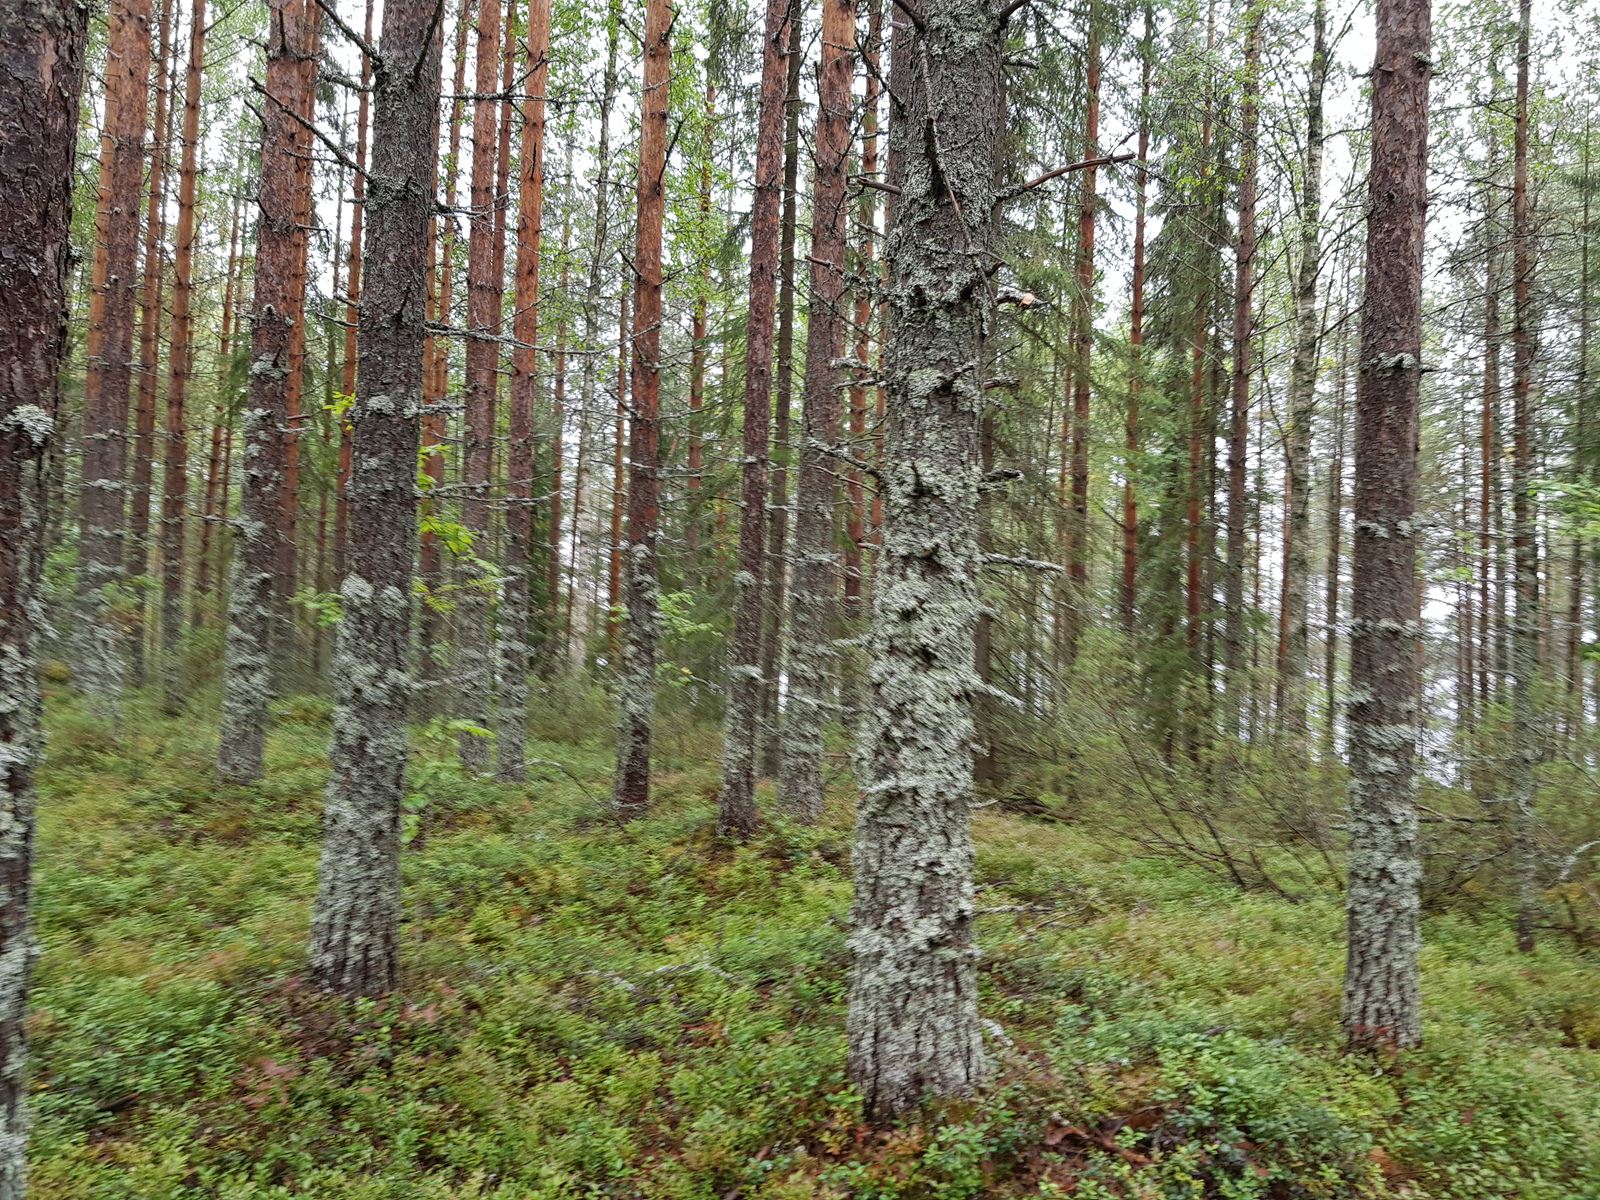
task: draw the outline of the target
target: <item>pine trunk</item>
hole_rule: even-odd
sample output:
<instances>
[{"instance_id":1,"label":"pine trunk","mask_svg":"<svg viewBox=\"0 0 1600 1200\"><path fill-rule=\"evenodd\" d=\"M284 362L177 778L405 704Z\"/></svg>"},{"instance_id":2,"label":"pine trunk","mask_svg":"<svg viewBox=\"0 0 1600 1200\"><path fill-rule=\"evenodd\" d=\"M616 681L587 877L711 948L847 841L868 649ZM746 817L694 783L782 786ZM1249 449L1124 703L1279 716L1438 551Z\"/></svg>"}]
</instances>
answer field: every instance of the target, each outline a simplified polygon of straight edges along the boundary
<instances>
[{"instance_id":1,"label":"pine trunk","mask_svg":"<svg viewBox=\"0 0 1600 1200\"><path fill-rule=\"evenodd\" d=\"M1376 68L1372 75L1372 140L1357 395L1349 759L1350 828L1347 903L1348 950L1342 1016L1349 1043L1359 1049L1390 1049L1415 1045L1420 1039L1418 980L1420 860L1418 856L1414 764L1418 720L1419 630L1416 572L1418 525L1415 514L1418 473L1422 260L1426 212L1428 91L1431 72L1431 14L1428 0L1379 0L1376 19Z\"/></svg>"},{"instance_id":2,"label":"pine trunk","mask_svg":"<svg viewBox=\"0 0 1600 1200\"><path fill-rule=\"evenodd\" d=\"M40 0L0 7L0 246L0 357L8 366L0 375L0 1200L24 1200L28 1125L25 1027L29 976L39 948L31 926L32 869L35 829L34 777L40 750L40 698L35 656L37 594L46 548L46 453L60 418L59 372L67 349L67 289L72 260L70 233L77 130L87 36L87 6L68 0Z\"/></svg>"},{"instance_id":3,"label":"pine trunk","mask_svg":"<svg viewBox=\"0 0 1600 1200\"><path fill-rule=\"evenodd\" d=\"M812 180L810 273L802 409L802 441L797 489L787 663L787 698L783 726L779 797L799 820L808 824L820 816L823 800L821 764L825 718L832 705L837 675L836 637L838 576L834 542L837 462L832 456L839 431L841 373L835 364L844 351L844 264L847 206L845 187L853 105L851 97L854 0L824 0L818 80L818 123L815 137Z\"/></svg>"},{"instance_id":4,"label":"pine trunk","mask_svg":"<svg viewBox=\"0 0 1600 1200\"><path fill-rule=\"evenodd\" d=\"M184 687L177 652L183 624L182 590L187 488L187 434L185 410L187 385L192 369L192 276L195 236L196 175L205 27L205 0L192 0L189 53L186 73L174 270L169 377L164 426L163 493L161 540L161 648L163 703L168 714L181 710Z\"/></svg>"},{"instance_id":5,"label":"pine trunk","mask_svg":"<svg viewBox=\"0 0 1600 1200\"><path fill-rule=\"evenodd\" d=\"M543 203L545 94L548 78L550 0L530 0L526 50L527 98L524 104L519 169L519 207L515 267L512 370L509 393L508 501L506 507L506 555L500 617L500 694L496 718L496 775L501 781L514 782L525 778L526 699L528 670L529 576L532 545L533 420L538 358L539 272Z\"/></svg>"},{"instance_id":6,"label":"pine trunk","mask_svg":"<svg viewBox=\"0 0 1600 1200\"><path fill-rule=\"evenodd\" d=\"M1135 484L1141 435L1139 402L1142 379L1142 355L1145 279L1145 254L1149 140L1150 136L1149 105L1153 51L1153 12L1146 7L1144 34L1140 45L1141 79L1136 180L1136 206L1131 287L1129 344L1130 360L1125 436L1125 452L1122 506L1122 557L1120 611L1124 632L1133 633L1137 602L1138 512Z\"/></svg>"},{"instance_id":7,"label":"pine trunk","mask_svg":"<svg viewBox=\"0 0 1600 1200\"><path fill-rule=\"evenodd\" d=\"M735 582L737 591L729 649L728 686L717 825L721 836L747 839L755 827L754 782L762 728L763 580L767 530L765 500L767 486L776 289L778 276L783 138L786 97L786 52L790 35L790 0L768 0L762 44L762 65L751 220L750 274L744 377L739 540Z\"/></svg>"},{"instance_id":8,"label":"pine trunk","mask_svg":"<svg viewBox=\"0 0 1600 1200\"><path fill-rule=\"evenodd\" d=\"M104 129L102 144L82 425L77 557L79 600L75 673L92 706L107 716L119 716L126 655L117 594L123 581L128 427L137 271L139 214L150 61L150 0L114 0L109 6Z\"/></svg>"},{"instance_id":9,"label":"pine trunk","mask_svg":"<svg viewBox=\"0 0 1600 1200\"><path fill-rule=\"evenodd\" d=\"M269 10L268 49L257 204L258 214L248 400L243 416L243 453L240 518L235 528L233 569L229 598L218 774L234 782L253 782L262 776L268 701L272 693L272 664L277 642L284 637L274 604L274 582L281 562L282 496L286 457L291 332L300 298L295 293L298 125L293 118L301 87L300 59L308 47L302 0L272 0Z\"/></svg>"},{"instance_id":10,"label":"pine trunk","mask_svg":"<svg viewBox=\"0 0 1600 1200\"><path fill-rule=\"evenodd\" d=\"M885 244L889 274L888 419L883 466L884 520L858 760L861 784L855 836L847 1070L870 1120L887 1120L927 1096L967 1096L985 1076L978 1015L970 822L974 694L982 687L973 666L979 602L978 506L986 326L993 316L986 256L993 252L1003 26L985 0L923 0L918 26L898 31L912 53L897 57L894 88L904 112L890 127L897 216Z\"/></svg>"},{"instance_id":11,"label":"pine trunk","mask_svg":"<svg viewBox=\"0 0 1600 1200\"><path fill-rule=\"evenodd\" d=\"M660 329L662 318L662 246L673 10L669 0L648 0L645 19L635 237L628 473L628 522L624 569L625 646L618 682L619 722L613 804L620 815L639 815L649 806L656 661L659 636L657 541L659 529L659 423Z\"/></svg>"},{"instance_id":12,"label":"pine trunk","mask_svg":"<svg viewBox=\"0 0 1600 1200\"><path fill-rule=\"evenodd\" d=\"M408 746L406 720L413 684L407 665L411 626L411 582L416 542L416 473L424 364L424 297L435 189L434 162L442 59L434 0L387 0L374 79L372 159L366 202L366 271L359 332L362 357L354 403L349 411L353 448L349 492L347 564L332 672L336 703L309 958L314 983L346 996L376 996L397 985L401 825Z\"/></svg>"},{"instance_id":13,"label":"pine trunk","mask_svg":"<svg viewBox=\"0 0 1600 1200\"><path fill-rule=\"evenodd\" d=\"M1092 166L1081 171L1073 307L1070 444L1070 506L1068 526L1068 623L1066 647L1069 662L1074 657L1087 620L1088 584L1089 443L1091 410L1091 358L1093 345L1096 170ZM1085 60L1086 106L1081 160L1091 160L1097 155L1101 76L1098 5L1090 2Z\"/></svg>"}]
</instances>

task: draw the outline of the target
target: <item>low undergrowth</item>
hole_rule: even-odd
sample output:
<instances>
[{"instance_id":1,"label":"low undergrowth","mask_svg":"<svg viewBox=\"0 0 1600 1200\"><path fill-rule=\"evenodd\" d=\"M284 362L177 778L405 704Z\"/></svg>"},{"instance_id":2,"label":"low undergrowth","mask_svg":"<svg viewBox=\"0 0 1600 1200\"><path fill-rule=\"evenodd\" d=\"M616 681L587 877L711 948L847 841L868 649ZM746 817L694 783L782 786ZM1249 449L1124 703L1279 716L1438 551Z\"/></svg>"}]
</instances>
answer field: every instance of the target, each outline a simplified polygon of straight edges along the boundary
<instances>
[{"instance_id":1,"label":"low undergrowth","mask_svg":"<svg viewBox=\"0 0 1600 1200\"><path fill-rule=\"evenodd\" d=\"M980 1097L931 1107L892 1130L869 1129L843 1076L849 814L843 799L812 829L770 818L753 844L731 848L713 836L714 763L686 756L659 776L656 810L624 828L605 819L608 759L597 743L533 742L530 783L513 788L462 778L449 762L449 736L422 729L406 870L403 991L385 1003L338 1004L305 988L299 976L314 876L326 708L309 702L281 706L261 787L220 787L210 779L211 731L136 711L118 738L56 698L41 793L37 912L43 948L29 1017L34 1056L33 1194L38 1200L329 1197L343 1200L622 1197L785 1200L1069 1196L1089 1198L1600 1197L1600 1006L1591 962L1557 945L1519 958L1501 929L1446 915L1429 921L1424 965L1426 1048L1389 1065L1341 1056L1336 1041L1342 917L1336 894L1287 900L1231 890L1189 868L1110 844L1088 827L986 810L978 815L980 904L983 948L982 988L995 1080Z\"/></svg>"}]
</instances>

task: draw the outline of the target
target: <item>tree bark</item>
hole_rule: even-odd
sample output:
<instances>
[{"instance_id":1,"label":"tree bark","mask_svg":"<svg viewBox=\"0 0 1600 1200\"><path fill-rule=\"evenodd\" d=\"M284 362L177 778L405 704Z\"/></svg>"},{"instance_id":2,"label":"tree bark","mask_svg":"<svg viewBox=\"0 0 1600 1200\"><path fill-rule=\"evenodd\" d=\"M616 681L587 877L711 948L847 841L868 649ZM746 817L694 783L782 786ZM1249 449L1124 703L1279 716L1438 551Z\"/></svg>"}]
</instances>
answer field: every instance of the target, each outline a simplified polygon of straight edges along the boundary
<instances>
[{"instance_id":1,"label":"tree bark","mask_svg":"<svg viewBox=\"0 0 1600 1200\"><path fill-rule=\"evenodd\" d=\"M1320 235L1324 131L1323 96L1328 68L1326 37L1326 6L1323 0L1314 0L1312 53L1308 76L1306 107L1306 141L1300 199L1299 261L1296 272L1296 327L1289 385L1290 430L1288 442L1289 502L1286 531L1284 594L1285 648L1281 678L1283 726L1298 759L1304 761L1307 734L1308 606L1310 574L1311 448L1316 409L1317 366L1320 349L1317 285L1321 262Z\"/></svg>"},{"instance_id":2,"label":"tree bark","mask_svg":"<svg viewBox=\"0 0 1600 1200\"><path fill-rule=\"evenodd\" d=\"M355 169L353 173L351 233L346 270L346 303L341 382L341 393L348 398L354 395L358 352L359 305L361 281L363 231L371 71L371 63L363 50L361 73L363 90L359 93ZM344 574L347 524L347 489L350 464L350 428L347 420L341 420L338 458L336 467L334 535L334 577L341 580ZM366 0L363 39L369 46L372 41L373 0Z\"/></svg>"},{"instance_id":3,"label":"tree bark","mask_svg":"<svg viewBox=\"0 0 1600 1200\"><path fill-rule=\"evenodd\" d=\"M123 581L127 444L142 169L150 59L150 0L113 0L109 7L105 103L89 327L86 345L86 380L80 441L82 450L77 563L79 611L76 617L76 675L93 708L107 716L119 716L126 652L116 594Z\"/></svg>"},{"instance_id":4,"label":"tree bark","mask_svg":"<svg viewBox=\"0 0 1600 1200\"><path fill-rule=\"evenodd\" d=\"M271 0L260 164L249 396L243 418L241 513L235 529L234 559L228 610L221 729L217 766L220 777L236 782L253 782L261 777L275 643L284 635L274 603L274 582L281 563L283 481L286 461L291 332L299 300L295 293L297 124L294 119L301 86L300 61L308 47L302 0Z\"/></svg>"},{"instance_id":5,"label":"tree bark","mask_svg":"<svg viewBox=\"0 0 1600 1200\"><path fill-rule=\"evenodd\" d=\"M872 1120L886 1120L927 1096L969 1095L985 1075L977 1008L969 811L972 795L973 695L982 686L973 665L979 601L978 504L985 331L994 314L987 263L993 251L1003 26L985 0L923 0L919 26L904 31L910 79L896 69L894 89L902 108L890 128L897 217L885 244L889 273L888 424L883 465L884 527L868 653L871 662L858 756L861 785L855 836L847 1072Z\"/></svg>"},{"instance_id":6,"label":"tree bark","mask_svg":"<svg viewBox=\"0 0 1600 1200\"><path fill-rule=\"evenodd\" d=\"M1137 601L1138 533L1138 511L1135 484L1141 432L1139 404L1143 370L1142 355L1145 278L1145 252L1149 138L1150 134L1149 107L1153 50L1153 12L1146 6L1144 32L1140 45L1141 76L1136 181L1136 205L1131 287L1129 347L1130 361L1125 437L1120 612L1124 632L1133 633Z\"/></svg>"},{"instance_id":7,"label":"tree bark","mask_svg":"<svg viewBox=\"0 0 1600 1200\"><path fill-rule=\"evenodd\" d=\"M802 410L802 442L797 490L787 664L787 698L783 726L779 797L802 823L814 822L823 805L821 762L825 718L836 690L837 556L834 548L837 462L830 453L838 439L842 374L834 364L844 351L844 263L847 208L845 181L851 134L854 28L854 0L824 0L818 78L818 122L815 136L812 178L810 274Z\"/></svg>"},{"instance_id":8,"label":"tree bark","mask_svg":"<svg viewBox=\"0 0 1600 1200\"><path fill-rule=\"evenodd\" d=\"M498 336L503 286L494 273L494 173L498 118L496 94L499 60L500 0L479 0L478 9L471 168L462 465L462 523L473 539L473 554L478 561L488 560L498 358ZM452 669L457 681L457 715L482 731L489 730L492 693L492 636L488 595L476 579L463 581L456 607L456 654ZM458 734L458 755L462 769L473 774L489 773L490 745L487 736L464 730ZM477 566L461 564L476 577Z\"/></svg>"},{"instance_id":9,"label":"tree bark","mask_svg":"<svg viewBox=\"0 0 1600 1200\"><path fill-rule=\"evenodd\" d=\"M1071 365L1070 503L1068 527L1068 601L1066 651L1071 662L1087 621L1089 443L1091 411L1091 358L1093 346L1096 171L1091 167L1081 171L1076 254L1074 261L1075 283ZM1086 94L1084 133L1081 160L1092 160L1097 154L1101 79L1100 14L1098 5L1091 0L1087 17L1088 28L1085 54Z\"/></svg>"},{"instance_id":10,"label":"tree bark","mask_svg":"<svg viewBox=\"0 0 1600 1200\"><path fill-rule=\"evenodd\" d=\"M1419 664L1415 505L1418 471L1422 260L1426 212L1428 87L1431 74L1431 14L1428 0L1381 0L1377 6L1365 271L1357 400L1349 762L1350 823L1347 904L1348 950L1342 1016L1352 1048L1386 1050L1415 1045L1420 1039L1417 955L1420 869L1414 780Z\"/></svg>"},{"instance_id":11,"label":"tree bark","mask_svg":"<svg viewBox=\"0 0 1600 1200\"><path fill-rule=\"evenodd\" d=\"M1515 928L1518 951L1532 952L1539 913L1535 769L1540 754L1533 707L1540 662L1540 603L1538 579L1538 549L1533 512L1532 369L1535 352L1531 289L1536 260L1528 212L1528 108L1531 0L1520 0L1514 137L1512 242L1514 279L1513 346L1513 473L1512 481L1514 598L1512 726L1508 779L1514 811L1513 826L1517 904Z\"/></svg>"},{"instance_id":12,"label":"tree bark","mask_svg":"<svg viewBox=\"0 0 1600 1200\"><path fill-rule=\"evenodd\" d=\"M343 605L331 671L337 691L322 844L309 950L310 973L317 986L349 996L375 996L392 990L397 981L401 811L408 749L406 718L413 684L406 665L411 627L411 578L416 542L416 472L424 364L424 296L435 185L434 173L442 58L435 0L386 0L374 78L372 161L368 180L364 287L359 330L362 359L350 418L352 434L347 571L340 588Z\"/></svg>"},{"instance_id":13,"label":"tree bark","mask_svg":"<svg viewBox=\"0 0 1600 1200\"><path fill-rule=\"evenodd\" d=\"M68 0L39 0L35 3L0 6L0 246L0 359L8 365L0 375L0 1200L24 1200L28 1125L25 1026L29 976L39 948L31 924L35 800L34 777L40 749L39 714L41 705L35 656L38 586L46 548L45 456L60 415L59 373L67 347L67 289L72 256L69 242L77 130L87 36L88 5Z\"/></svg>"},{"instance_id":14,"label":"tree bark","mask_svg":"<svg viewBox=\"0 0 1600 1200\"><path fill-rule=\"evenodd\" d=\"M161 645L163 704L168 714L176 714L182 707L184 688L178 653L183 625L183 571L187 477L186 391L192 368L192 277L196 224L196 178L205 31L205 0L192 0L189 51L185 82L169 360L169 381L164 422L163 491L161 542Z\"/></svg>"},{"instance_id":15,"label":"tree bark","mask_svg":"<svg viewBox=\"0 0 1600 1200\"><path fill-rule=\"evenodd\" d=\"M662 319L662 239L673 10L669 0L647 0L636 204L628 478L628 521L624 568L625 646L618 684L619 722L613 804L620 815L638 815L648 808L659 622L657 546L659 527L659 423L660 327Z\"/></svg>"},{"instance_id":16,"label":"tree bark","mask_svg":"<svg viewBox=\"0 0 1600 1200\"><path fill-rule=\"evenodd\" d=\"M515 265L512 372L509 393L508 501L506 507L505 583L501 602L499 674L502 688L496 715L496 775L501 781L514 782L525 778L527 676L530 665L528 647L530 555L532 550L533 416L537 377L539 298L539 260L542 231L545 119L550 17L549 0L530 0L526 50L527 98L524 103L519 170L519 207Z\"/></svg>"},{"instance_id":17,"label":"tree bark","mask_svg":"<svg viewBox=\"0 0 1600 1200\"><path fill-rule=\"evenodd\" d=\"M232 198L228 254L222 301L218 354L219 372L218 386L219 396L212 431L203 503L195 587L193 623L197 628L203 624L212 588L212 544L218 527L226 520L227 488L223 478L223 464L231 454L232 418L223 389L231 356L232 321L237 269L240 196Z\"/></svg>"},{"instance_id":18,"label":"tree bark","mask_svg":"<svg viewBox=\"0 0 1600 1200\"><path fill-rule=\"evenodd\" d=\"M1227 456L1228 470L1227 544L1224 577L1226 698L1223 712L1227 733L1239 735L1242 696L1247 689L1244 676L1245 626L1244 580L1248 515L1250 506L1246 477L1252 365L1251 348L1256 239L1258 99L1262 5L1251 4L1247 17L1240 112L1240 149L1236 259L1233 306L1230 419Z\"/></svg>"},{"instance_id":19,"label":"tree bark","mask_svg":"<svg viewBox=\"0 0 1600 1200\"><path fill-rule=\"evenodd\" d=\"M739 536L733 628L729 641L728 685L717 825L720 835L743 840L753 834L756 816L754 800L755 768L762 731L762 660L767 485L776 291L779 262L781 184L786 96L786 52L790 36L790 0L768 0L762 44L762 63L751 218L750 276L744 374Z\"/></svg>"},{"instance_id":20,"label":"tree bark","mask_svg":"<svg viewBox=\"0 0 1600 1200\"><path fill-rule=\"evenodd\" d=\"M789 474L793 373L793 328L799 146L799 84L801 65L802 9L799 0L791 0L786 73L786 110L783 178L784 198L780 225L778 319L774 389L765 584L767 592L761 668L763 696L760 735L763 739L759 774L776 778L781 768L781 721L779 689L788 575Z\"/></svg>"}]
</instances>

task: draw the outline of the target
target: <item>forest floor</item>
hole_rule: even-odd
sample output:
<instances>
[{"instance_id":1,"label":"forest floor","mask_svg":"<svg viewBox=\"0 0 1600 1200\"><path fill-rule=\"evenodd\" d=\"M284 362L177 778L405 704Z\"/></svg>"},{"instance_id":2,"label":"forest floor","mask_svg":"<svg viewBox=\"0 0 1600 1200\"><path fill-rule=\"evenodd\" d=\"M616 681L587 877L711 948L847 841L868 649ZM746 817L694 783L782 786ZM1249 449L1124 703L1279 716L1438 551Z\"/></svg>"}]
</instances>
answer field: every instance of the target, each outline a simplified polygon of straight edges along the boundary
<instances>
[{"instance_id":1,"label":"forest floor","mask_svg":"<svg viewBox=\"0 0 1600 1200\"><path fill-rule=\"evenodd\" d=\"M443 728L421 729L405 866L404 987L392 1001L343 1006L307 990L300 975L315 870L327 707L315 699L278 704L264 784L221 787L210 776L214 729L135 705L118 738L59 696L49 702L49 757L41 779L36 914L42 945L30 1014L35 1108L31 1179L35 1200L324 1197L352 1200L894 1197L1600 1197L1600 964L1553 940L1531 957L1516 956L1502 926L1442 914L1425 926L1426 1046L1387 1065L1338 1053L1342 912L1334 893L1293 902L1236 889L1110 838L1092 818L1065 822L986 809L975 816L981 905L1023 909L980 917L982 999L996 1075L980 1098L935 1106L892 1132L868 1130L843 1076L849 811L842 798L813 829L770 818L758 840L735 849L714 838L710 734L669 730L654 812L622 828L604 818L609 765L602 708L587 700L529 754L540 759L524 787L462 779Z\"/></svg>"}]
</instances>

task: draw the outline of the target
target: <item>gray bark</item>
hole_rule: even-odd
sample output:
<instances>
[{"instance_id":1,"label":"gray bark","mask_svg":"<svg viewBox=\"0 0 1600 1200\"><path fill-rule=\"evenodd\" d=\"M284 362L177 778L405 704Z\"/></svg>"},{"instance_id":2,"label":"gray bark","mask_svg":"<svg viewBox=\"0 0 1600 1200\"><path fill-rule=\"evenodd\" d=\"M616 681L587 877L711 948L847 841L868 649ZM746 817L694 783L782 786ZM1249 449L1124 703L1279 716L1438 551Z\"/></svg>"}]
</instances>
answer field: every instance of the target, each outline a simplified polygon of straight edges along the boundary
<instances>
[{"instance_id":1,"label":"gray bark","mask_svg":"<svg viewBox=\"0 0 1600 1200\"><path fill-rule=\"evenodd\" d=\"M1348 950L1342 1013L1347 1038L1354 1049L1395 1049L1420 1041L1417 814L1414 787L1420 632L1415 548L1420 530L1415 514L1419 428L1422 256L1426 214L1427 110L1430 66L1431 16L1428 0L1380 0L1377 11L1364 295L1358 371L1354 512L1349 759L1350 824L1347 905Z\"/></svg>"},{"instance_id":2,"label":"gray bark","mask_svg":"<svg viewBox=\"0 0 1600 1200\"><path fill-rule=\"evenodd\" d=\"M359 333L362 356L353 407L346 571L340 590L343 606L332 666L336 703L309 958L312 977L319 987L356 997L391 991L397 980L401 813L408 748L406 717L413 686L406 663L412 617L411 582L417 540L415 475L423 401L424 313L442 56L433 0L387 0L379 59L375 62L372 161L367 180L363 288Z\"/></svg>"},{"instance_id":3,"label":"gray bark","mask_svg":"<svg viewBox=\"0 0 1600 1200\"><path fill-rule=\"evenodd\" d=\"M1301 759L1306 748L1311 495L1310 454L1316 407L1317 364L1320 347L1317 283L1320 266L1321 181L1324 137L1323 94L1327 72L1326 7L1323 0L1315 0L1313 11L1313 45L1306 106L1306 144L1300 201L1301 230L1296 282L1296 331L1290 377L1289 498L1284 596L1286 614L1282 723Z\"/></svg>"},{"instance_id":4,"label":"gray bark","mask_svg":"<svg viewBox=\"0 0 1600 1200\"><path fill-rule=\"evenodd\" d=\"M979 599L978 503L985 338L994 314L990 277L1001 105L1001 19L983 0L924 0L918 27L898 30L893 92L900 106L890 126L891 180L899 189L896 221L886 241L890 314L886 367L888 416L883 461L883 542L867 649L870 663L858 754L861 787L855 836L847 1068L871 1119L889 1118L927 1095L968 1095L986 1074L977 1009L969 812L972 794L973 696L983 687L973 666Z\"/></svg>"},{"instance_id":5,"label":"gray bark","mask_svg":"<svg viewBox=\"0 0 1600 1200\"><path fill-rule=\"evenodd\" d=\"M39 753L39 696L34 641L41 618L37 588L45 550L46 459L59 408L58 374L66 346L66 290L71 261L69 240L74 159L86 40L87 6L70 0L41 0L35 3L0 6L0 246L0 360L7 364L0 376L0 1200L21 1200L25 1192L25 1144L28 1130L25 1027L29 976L38 951L31 925L34 775Z\"/></svg>"}]
</instances>

